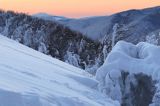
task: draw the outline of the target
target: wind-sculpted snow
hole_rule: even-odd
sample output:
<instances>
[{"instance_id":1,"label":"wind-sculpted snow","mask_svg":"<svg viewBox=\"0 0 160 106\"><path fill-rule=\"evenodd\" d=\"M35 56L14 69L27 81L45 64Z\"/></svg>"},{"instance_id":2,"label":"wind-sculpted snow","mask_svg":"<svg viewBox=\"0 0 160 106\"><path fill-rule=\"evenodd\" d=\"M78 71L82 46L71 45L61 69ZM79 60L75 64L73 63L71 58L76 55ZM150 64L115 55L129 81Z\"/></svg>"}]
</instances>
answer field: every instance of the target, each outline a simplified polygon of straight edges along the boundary
<instances>
[{"instance_id":1,"label":"wind-sculpted snow","mask_svg":"<svg viewBox=\"0 0 160 106\"><path fill-rule=\"evenodd\" d=\"M51 57L35 51L16 42L6 38L0 35L0 106L115 106L119 105L118 102L115 102L104 95L100 93L96 90L97 82L96 80L82 70L73 66L69 65Z\"/></svg>"},{"instance_id":2,"label":"wind-sculpted snow","mask_svg":"<svg viewBox=\"0 0 160 106\"><path fill-rule=\"evenodd\" d=\"M153 98L152 101L154 105L152 106L158 106L160 105L155 105L156 103L159 104L158 102L160 101L159 98L160 94L159 92L160 88L159 84L160 85L159 81L160 79L160 48L159 46L155 46L147 43L141 42L136 45L122 41L119 41L115 46L111 52L108 56L104 64L98 70L96 74L96 77L99 82L99 89L103 92L110 96L112 98L121 102L122 98L122 90L120 82L120 78L122 77L122 72L125 72L131 74L129 75L141 74L139 73L149 76L151 76L152 80L157 81L156 86L156 93L155 93ZM132 77L130 77L130 81L134 83L136 83L135 79Z\"/></svg>"}]
</instances>

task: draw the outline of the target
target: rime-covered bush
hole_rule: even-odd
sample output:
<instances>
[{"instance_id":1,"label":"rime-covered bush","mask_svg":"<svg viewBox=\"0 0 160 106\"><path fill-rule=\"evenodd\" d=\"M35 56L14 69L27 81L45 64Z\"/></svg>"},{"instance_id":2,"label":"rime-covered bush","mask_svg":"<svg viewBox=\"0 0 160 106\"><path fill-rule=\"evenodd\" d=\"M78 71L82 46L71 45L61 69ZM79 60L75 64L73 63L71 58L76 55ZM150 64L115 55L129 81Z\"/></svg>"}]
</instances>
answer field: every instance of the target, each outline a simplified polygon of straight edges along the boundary
<instances>
[{"instance_id":1,"label":"rime-covered bush","mask_svg":"<svg viewBox=\"0 0 160 106\"><path fill-rule=\"evenodd\" d=\"M160 76L160 47L145 42L141 42L136 45L122 41L119 41L114 47L112 51L109 53L107 58L103 65L99 68L96 74L96 78L99 82L98 86L99 90L113 99L119 101L124 104L122 105L125 106L148 106L149 104L152 106L158 106L160 99L160 92L159 94L160 88L160 82L159 84ZM123 71L129 74L122 74Z\"/></svg>"}]
</instances>

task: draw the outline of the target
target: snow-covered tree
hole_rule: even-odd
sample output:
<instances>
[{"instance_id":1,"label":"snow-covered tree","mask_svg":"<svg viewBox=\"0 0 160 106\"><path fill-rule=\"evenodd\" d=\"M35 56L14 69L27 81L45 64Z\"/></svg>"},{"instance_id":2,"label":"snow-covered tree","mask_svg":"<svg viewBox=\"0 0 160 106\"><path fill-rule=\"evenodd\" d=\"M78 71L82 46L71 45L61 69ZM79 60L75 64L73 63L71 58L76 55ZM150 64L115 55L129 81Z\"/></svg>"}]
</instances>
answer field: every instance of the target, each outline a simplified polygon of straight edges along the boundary
<instances>
[{"instance_id":1,"label":"snow-covered tree","mask_svg":"<svg viewBox=\"0 0 160 106\"><path fill-rule=\"evenodd\" d=\"M22 30L23 32L23 27L20 26L16 28L11 36L11 39L13 39L17 41L17 42L21 42L23 38L23 35Z\"/></svg>"},{"instance_id":2,"label":"snow-covered tree","mask_svg":"<svg viewBox=\"0 0 160 106\"><path fill-rule=\"evenodd\" d=\"M10 32L9 27L11 26L13 17L5 21L5 26L3 31L2 34L8 36L9 38L9 30Z\"/></svg>"},{"instance_id":3,"label":"snow-covered tree","mask_svg":"<svg viewBox=\"0 0 160 106\"><path fill-rule=\"evenodd\" d=\"M32 44L32 42L33 38L32 40L33 35L33 31L30 27L29 29L25 31L23 39L24 45L29 46L33 45Z\"/></svg>"},{"instance_id":4,"label":"snow-covered tree","mask_svg":"<svg viewBox=\"0 0 160 106\"><path fill-rule=\"evenodd\" d=\"M146 42L150 43L151 44L158 45L158 40L155 34L150 35L146 36Z\"/></svg>"},{"instance_id":5,"label":"snow-covered tree","mask_svg":"<svg viewBox=\"0 0 160 106\"><path fill-rule=\"evenodd\" d=\"M117 36L117 32L119 25L117 22L113 27L112 40L112 49L114 47L115 43L115 37Z\"/></svg>"},{"instance_id":6,"label":"snow-covered tree","mask_svg":"<svg viewBox=\"0 0 160 106\"><path fill-rule=\"evenodd\" d=\"M101 65L100 66L101 61L100 56L99 57L95 59L95 64L93 65L89 64L91 65L86 65L86 62L85 65L85 70L90 73L90 74L95 75L97 70Z\"/></svg>"},{"instance_id":7,"label":"snow-covered tree","mask_svg":"<svg viewBox=\"0 0 160 106\"><path fill-rule=\"evenodd\" d=\"M103 49L102 53L103 51L103 60L104 62L106 58L108 53L107 49L107 45L104 45Z\"/></svg>"},{"instance_id":8,"label":"snow-covered tree","mask_svg":"<svg viewBox=\"0 0 160 106\"><path fill-rule=\"evenodd\" d=\"M83 48L84 50L85 43L86 43L84 39L81 39L78 51L79 53L82 52Z\"/></svg>"},{"instance_id":9,"label":"snow-covered tree","mask_svg":"<svg viewBox=\"0 0 160 106\"><path fill-rule=\"evenodd\" d=\"M41 42L38 48L38 52L39 51L43 53L47 54L48 52L46 45L42 42Z\"/></svg>"},{"instance_id":10,"label":"snow-covered tree","mask_svg":"<svg viewBox=\"0 0 160 106\"><path fill-rule=\"evenodd\" d=\"M72 53L74 52L67 51L66 55L65 56L65 62L66 62L70 64L77 67L81 67L79 65L80 59L79 55Z\"/></svg>"}]
</instances>

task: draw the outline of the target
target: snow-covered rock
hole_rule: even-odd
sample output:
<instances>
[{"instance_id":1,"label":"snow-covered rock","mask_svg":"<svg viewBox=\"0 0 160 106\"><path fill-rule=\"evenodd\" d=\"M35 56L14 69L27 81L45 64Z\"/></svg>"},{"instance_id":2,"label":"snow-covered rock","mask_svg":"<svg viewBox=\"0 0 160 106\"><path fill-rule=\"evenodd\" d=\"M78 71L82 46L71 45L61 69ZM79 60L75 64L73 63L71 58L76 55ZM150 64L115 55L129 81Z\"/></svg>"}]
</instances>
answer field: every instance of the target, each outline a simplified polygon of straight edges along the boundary
<instances>
[{"instance_id":1,"label":"snow-covered rock","mask_svg":"<svg viewBox=\"0 0 160 106\"><path fill-rule=\"evenodd\" d=\"M67 64L51 57L31 49L5 37L0 35L0 106L119 106L118 102L113 101L106 96L100 93L96 90L97 82L96 80L82 70L73 66Z\"/></svg>"},{"instance_id":2,"label":"snow-covered rock","mask_svg":"<svg viewBox=\"0 0 160 106\"><path fill-rule=\"evenodd\" d=\"M112 51L109 54L104 64L98 70L96 74L96 78L99 82L99 90L103 92L109 96L113 99L120 101L122 104L122 94L123 96L122 89L123 91L122 86L120 82L120 78L122 77L122 72L124 72L129 73L129 77L128 81L131 82L136 85L137 82L134 80L136 80L134 75L139 74L143 74L149 76L151 76L152 80L158 82L154 85L156 86L156 90L153 98L152 101L154 105L152 106L158 106L160 98L159 100L160 93L159 92L160 88L159 84L160 86L159 80L160 82L160 47L147 43L141 42L136 45L122 41L119 41L114 47ZM128 86L129 88L130 84L127 85L127 82L124 83Z\"/></svg>"}]
</instances>

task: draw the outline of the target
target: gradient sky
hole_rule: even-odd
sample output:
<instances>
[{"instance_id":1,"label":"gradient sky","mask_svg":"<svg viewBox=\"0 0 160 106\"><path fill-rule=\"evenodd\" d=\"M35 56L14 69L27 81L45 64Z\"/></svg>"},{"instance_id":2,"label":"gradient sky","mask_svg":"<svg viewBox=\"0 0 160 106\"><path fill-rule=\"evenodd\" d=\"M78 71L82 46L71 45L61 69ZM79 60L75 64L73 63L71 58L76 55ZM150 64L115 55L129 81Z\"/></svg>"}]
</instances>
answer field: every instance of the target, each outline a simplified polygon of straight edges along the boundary
<instances>
[{"instance_id":1,"label":"gradient sky","mask_svg":"<svg viewBox=\"0 0 160 106\"><path fill-rule=\"evenodd\" d=\"M160 0L0 0L0 9L7 10L13 10L17 12L22 12L30 14L32 14L41 12L45 12L50 14L63 16L76 18L81 17L91 16L104 15L109 15L117 12L126 10L131 9L138 9L156 6L160 6Z\"/></svg>"}]
</instances>

